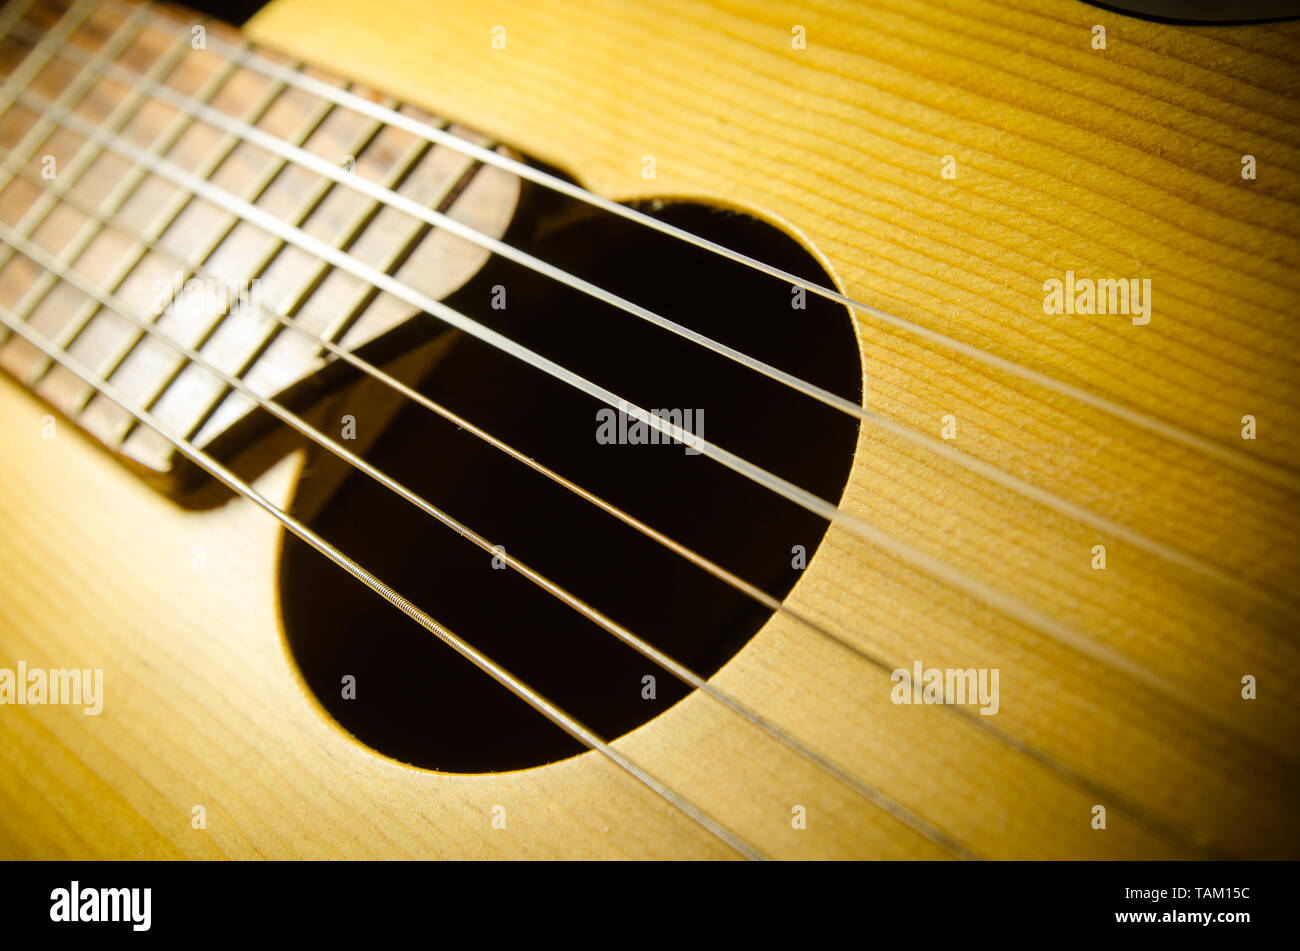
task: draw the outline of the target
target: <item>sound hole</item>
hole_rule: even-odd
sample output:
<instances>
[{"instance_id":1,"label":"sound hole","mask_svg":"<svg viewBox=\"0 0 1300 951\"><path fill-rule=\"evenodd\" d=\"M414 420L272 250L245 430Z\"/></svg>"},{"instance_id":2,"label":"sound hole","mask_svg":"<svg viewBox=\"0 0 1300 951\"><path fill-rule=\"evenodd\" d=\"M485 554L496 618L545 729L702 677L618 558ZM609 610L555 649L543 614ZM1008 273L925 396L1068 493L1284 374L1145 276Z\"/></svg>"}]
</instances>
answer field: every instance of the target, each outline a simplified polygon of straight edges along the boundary
<instances>
[{"instance_id":1,"label":"sound hole","mask_svg":"<svg viewBox=\"0 0 1300 951\"><path fill-rule=\"evenodd\" d=\"M416 405L404 410L369 453L370 460L442 509L704 677L714 673L759 631L771 613L754 600L538 474ZM823 537L826 522L683 445L640 443L638 430L597 416L601 403L467 336L431 374L422 391L546 465L779 599L785 598ZM281 602L289 648L311 689L338 723L363 743L399 761L443 771L471 773L534 767L580 753L585 747L301 542L287 538L281 565ZM684 699L690 688L519 574L361 474L352 474L312 523L315 529L479 649L608 740L624 735ZM683 339L506 263L493 274L494 286L455 304L532 348L647 409L683 410L683 427L823 497L838 502L849 472L857 435L857 421ZM579 219L534 240L533 253L676 321L849 399L860 400L861 366L851 320L843 307L613 216ZM811 256L785 233L750 217L693 204L674 204L654 212L669 222L825 285L830 280Z\"/></svg>"}]
</instances>

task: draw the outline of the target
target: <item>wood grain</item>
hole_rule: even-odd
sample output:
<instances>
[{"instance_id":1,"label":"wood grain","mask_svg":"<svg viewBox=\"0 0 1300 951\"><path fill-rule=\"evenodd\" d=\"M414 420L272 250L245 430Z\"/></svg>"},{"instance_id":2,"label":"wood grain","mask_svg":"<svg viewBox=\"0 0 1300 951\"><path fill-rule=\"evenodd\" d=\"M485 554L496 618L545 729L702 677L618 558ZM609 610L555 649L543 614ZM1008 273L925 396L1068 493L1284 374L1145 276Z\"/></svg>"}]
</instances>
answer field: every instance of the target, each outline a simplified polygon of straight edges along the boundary
<instances>
[{"instance_id":1,"label":"wood grain","mask_svg":"<svg viewBox=\"0 0 1300 951\"><path fill-rule=\"evenodd\" d=\"M1297 24L1186 29L1134 20L1068 0L766 4L687 2L431 4L277 0L250 24L252 37L458 120L562 168L606 197L693 196L748 210L789 230L814 250L847 295L1117 402L1227 451L1219 457L856 314L869 408L932 436L955 415L958 448L1224 571L1236 581L1221 584L1046 508L896 438L864 426L845 508L1157 673L1197 702L1186 708L835 527L791 596L792 604L887 664L1001 668L999 730L1041 752L1031 757L943 708L893 705L888 674L779 616L717 676L717 683L984 857L1297 856L1296 544L1298 524L1293 325L1299 287ZM180 514L69 432L41 440L43 406L11 387L1 391L0 662L104 667L111 701L98 719L53 706L0 710L0 853L17 856L124 855L724 856L719 843L595 755L506 776L459 777L412 770L368 752L332 726L301 686L276 631L274 524L240 502L207 514ZM942 857L941 848L698 695L620 741L619 748L773 857ZM1042 283L1065 274L1152 279L1153 320L1044 315ZM287 502L294 469L287 461L266 483ZM208 804L208 830L189 828L192 804ZM1240 700L1242 675L1258 676L1259 699ZM507 805L508 829L490 829L489 808ZM1107 545L1108 569L1091 570L1092 545ZM1259 439L1240 439L1244 414L1257 417ZM1108 829L1092 830L1090 809L1108 806ZM1241 179L1243 154L1257 157L1258 180ZM1107 50L1090 49L1092 25L1106 26ZM793 805L808 807L808 829L791 829ZM791 49L793 26L807 28L807 50ZM654 155L658 179L641 179L643 156ZM942 156L955 157L956 179L940 177ZM506 27L506 49L492 49L493 26ZM204 570L191 568L193 544L204 546Z\"/></svg>"}]
</instances>

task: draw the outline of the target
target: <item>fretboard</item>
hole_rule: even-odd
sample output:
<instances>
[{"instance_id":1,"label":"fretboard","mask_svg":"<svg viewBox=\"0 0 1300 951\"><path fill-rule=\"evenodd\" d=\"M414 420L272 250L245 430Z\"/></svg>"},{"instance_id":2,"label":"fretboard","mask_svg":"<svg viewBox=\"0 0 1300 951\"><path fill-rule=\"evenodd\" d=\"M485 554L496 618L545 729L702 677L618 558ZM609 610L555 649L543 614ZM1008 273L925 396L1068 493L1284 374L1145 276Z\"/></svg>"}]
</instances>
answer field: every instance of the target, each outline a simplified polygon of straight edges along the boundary
<instances>
[{"instance_id":1,"label":"fretboard","mask_svg":"<svg viewBox=\"0 0 1300 951\"><path fill-rule=\"evenodd\" d=\"M259 434L258 401L229 382L292 407L318 398L325 387L346 379L337 349L387 357L420 310L381 289L369 275L385 274L439 301L468 285L490 252L385 201L375 185L494 237L502 237L516 209L518 180L469 156L355 106L359 98L484 147L496 144L419 110L246 44L235 30L176 8L127 3L18 1L0 12L0 227L0 305L182 438L219 456L230 456ZM171 444L23 338L0 331L0 366L101 442L165 483L178 460ZM198 355L220 375L167 344L162 335Z\"/></svg>"}]
</instances>

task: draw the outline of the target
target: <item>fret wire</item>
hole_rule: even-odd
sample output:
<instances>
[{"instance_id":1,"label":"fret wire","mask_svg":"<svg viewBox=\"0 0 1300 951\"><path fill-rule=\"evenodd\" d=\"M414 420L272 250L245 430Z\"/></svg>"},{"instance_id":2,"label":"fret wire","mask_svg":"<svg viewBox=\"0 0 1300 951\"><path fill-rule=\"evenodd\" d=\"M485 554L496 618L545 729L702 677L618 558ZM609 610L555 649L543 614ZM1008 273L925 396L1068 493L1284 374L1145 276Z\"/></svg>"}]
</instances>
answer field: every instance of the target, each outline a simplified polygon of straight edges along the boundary
<instances>
[{"instance_id":1,"label":"fret wire","mask_svg":"<svg viewBox=\"0 0 1300 951\"><path fill-rule=\"evenodd\" d=\"M290 165L286 160L280 159L262 169L245 188L241 197L250 204L258 201ZM296 144L306 142L336 107L333 103L320 99L288 138ZM228 213L225 223L216 229L199 254L200 263L206 263L240 223L238 216ZM165 375L160 385L155 385L153 391L143 403L145 409L151 410L185 367L182 363ZM220 142L222 146L229 144L229 149L218 148L217 153L225 153L220 161L208 163L209 169L203 177L208 178L242 140L227 133ZM197 348L201 348L223 324L228 314L228 308L220 312L209 327L204 330L197 343ZM283 247L282 242L280 248L272 250L249 275L250 280L259 276L269 267ZM163 313L176 299L184 285L194 274L188 270L183 273L181 282L175 286L166 304L158 313ZM130 419L120 439L124 441L139 423ZM274 99L278 99L286 87L281 83L275 90ZM315 208L313 204L303 215L303 220ZM329 190L322 189L317 204ZM190 438L194 431L187 431L184 436Z\"/></svg>"},{"instance_id":2,"label":"fret wire","mask_svg":"<svg viewBox=\"0 0 1300 951\"><path fill-rule=\"evenodd\" d=\"M347 332L380 292L372 286L364 285L354 296L353 302L342 310L339 317L328 323L317 342L334 341ZM420 161L433 147L429 142L417 138L382 181L385 187L396 188L417 168ZM336 268L326 262L319 261L314 276L300 287L284 308L284 316L293 318ZM383 273L393 276L429 232L428 227L415 227L403 244L379 264ZM338 251L349 251L366 227L386 205L373 201L370 206L358 213L344 232L343 239L337 242ZM275 325L258 347L233 374L241 379L248 374L256 363L282 335L283 327ZM225 385L184 435L192 440L219 410L230 391ZM462 175L449 178L447 185L432 197L438 205L452 194L463 179ZM326 192L335 185L330 179L323 179ZM349 154L358 155L362 149L351 148ZM280 240L276 254L287 245ZM469 160L465 160L470 167L481 167Z\"/></svg>"},{"instance_id":3,"label":"fret wire","mask_svg":"<svg viewBox=\"0 0 1300 951\"><path fill-rule=\"evenodd\" d=\"M888 674L899 666L873 654L770 595L736 575L549 468L355 354L295 323L287 314L259 305L259 311L411 400L580 497L774 612L782 613L836 645ZM1002 730L980 715L957 705L938 705L939 711L956 717L988 734L992 739L1052 770L1070 783L1115 804L1145 826L1190 851L1213 855L1204 845L1120 791L1101 785L1021 738ZM190 262L183 253L156 241L150 247L186 266L194 266L199 275L216 281L215 275ZM39 185L35 174L23 168L17 173ZM77 206L87 214L95 214L93 209ZM0 159L0 167L7 167L8 159Z\"/></svg>"},{"instance_id":4,"label":"fret wire","mask_svg":"<svg viewBox=\"0 0 1300 951\"><path fill-rule=\"evenodd\" d=\"M0 86L0 110L9 108L17 94L29 84L95 7L94 0L78 0L62 14L55 26L36 37L33 46L22 61ZM20 31L23 16L34 4L35 0L28 0L13 7L14 15L5 25L5 36L9 37Z\"/></svg>"},{"instance_id":5,"label":"fret wire","mask_svg":"<svg viewBox=\"0 0 1300 951\"><path fill-rule=\"evenodd\" d=\"M14 235L8 228L0 224L0 240L16 245L17 250L41 266L56 269L62 279L100 302L212 375L256 402L286 424L483 550L504 560L509 567L679 680L710 697L894 818L954 854L967 859L979 858L969 847L801 741L672 657L649 643L513 555L503 554L486 538L437 507L274 400L260 395L243 382L207 362L198 352L171 338L153 323L133 312L127 303L103 291L81 275L60 265L38 245Z\"/></svg>"},{"instance_id":6,"label":"fret wire","mask_svg":"<svg viewBox=\"0 0 1300 951\"><path fill-rule=\"evenodd\" d=\"M240 196L245 201L253 203L259 200L288 166L287 162L281 160L265 167L251 179ZM238 217L225 211L226 219L202 245L197 255L199 263L205 264L241 221ZM237 136L226 134L219 142L212 155L200 168L199 173L205 179L210 178L241 142ZM334 107L327 103L318 103L289 137L290 141L303 142L318 128ZM287 87L282 84L268 88L250 110L260 118L268 112ZM195 197L192 193L182 192L187 203ZM176 299L178 287L167 300L168 305ZM185 271L183 280L194 275Z\"/></svg>"},{"instance_id":7,"label":"fret wire","mask_svg":"<svg viewBox=\"0 0 1300 951\"><path fill-rule=\"evenodd\" d=\"M336 341L344 337L378 296L381 291L371 285L363 285L355 294L351 303L341 311L341 318L333 323L322 336L331 341ZM433 229L425 223L417 221L405 240L378 264L378 269L383 273L395 278L397 272L422 244ZM446 187L426 203L443 212L449 211L454 199L483 166L468 157L458 174L448 177ZM420 144L432 149L431 144L423 140L416 140ZM384 182L385 187L396 190L397 185Z\"/></svg>"},{"instance_id":8,"label":"fret wire","mask_svg":"<svg viewBox=\"0 0 1300 951\"><path fill-rule=\"evenodd\" d=\"M56 55L63 44L82 24L93 8L89 0L79 0L60 17L54 29L42 35L0 88L0 111L11 109L15 98ZM45 114L38 114L37 119L13 148L22 153L22 161L29 160L36 150L59 126ZM107 42L57 98L56 102L68 97L72 103L80 99L76 89L81 76L92 78L102 71L111 55L105 57ZM16 15L6 26L6 36L16 26L35 0L15 6ZM120 24L113 36L120 35L141 11L136 10ZM0 251L0 267L7 263L13 252L7 248ZM41 213L28 227L27 234L45 216ZM10 174L0 180L0 188L6 186L14 175ZM33 210L29 208L19 221L25 223ZM5 334L0 334L0 346L4 343ZM88 84L81 88L82 94L89 88ZM125 41L133 38L132 32Z\"/></svg>"},{"instance_id":9,"label":"fret wire","mask_svg":"<svg viewBox=\"0 0 1300 951\"><path fill-rule=\"evenodd\" d=\"M279 154L293 157L299 164L373 197L381 197L392 207L430 223L526 267L678 335L909 442L1046 507L1220 584L1269 603L1276 609L1291 614L1295 609L1285 596L1179 550L966 453L940 439L912 429L749 356L676 323L492 237L363 179L349 180L331 164L253 128L184 101L167 90L152 90L153 94L179 108L196 110L204 120L223 128L235 130L248 141ZM835 508L823 500L818 515ZM248 63L247 51L239 59L241 66ZM814 501L805 493L805 502Z\"/></svg>"},{"instance_id":10,"label":"fret wire","mask_svg":"<svg viewBox=\"0 0 1300 951\"><path fill-rule=\"evenodd\" d=\"M173 194L144 229L143 235L158 237L174 224L193 198L193 194L182 189ZM179 112L149 146L146 153L160 158L176 143L196 119L191 115ZM136 239L115 266L107 284L115 291L126 281L147 254L148 246ZM116 190L104 202L110 206L109 218L116 213L150 174L142 165L135 164ZM84 304L66 330L55 337L55 341L67 348L90 326L99 309L93 300ZM223 62L194 94L205 102L213 99L237 71L233 63ZM206 177L233 151L238 142L226 143L223 139L196 171ZM285 87L272 85L246 110L245 115L257 121ZM106 377L110 377L130 354L138 337L118 354L104 371ZM93 396L93 390L82 395L76 411L82 411Z\"/></svg>"},{"instance_id":11,"label":"fret wire","mask_svg":"<svg viewBox=\"0 0 1300 951\"><path fill-rule=\"evenodd\" d=\"M116 55L138 35L144 23L143 10L137 10L134 16L125 19L92 57L84 61L82 67L66 88L61 91L54 101L57 106L72 108L83 98ZM41 113L15 145L14 150L22 153L25 162L58 128L58 123ZM59 56L60 50L52 49L43 59L40 69ZM13 176L9 174L0 179L0 187L6 186ZM6 95L2 108L7 109L13 104ZM0 256L0 266L8 259ZM27 79L30 82L39 68ZM30 208L23 219L32 212Z\"/></svg>"},{"instance_id":12,"label":"fret wire","mask_svg":"<svg viewBox=\"0 0 1300 951\"><path fill-rule=\"evenodd\" d=\"M393 126L474 156L484 162L589 205L707 251L840 304L865 319L873 320L1092 408L1144 430L1295 491L1300 491L1300 473L1283 465L1256 458L1238 449L1162 420L1146 412L1075 385L893 314L803 277L781 269L596 194L556 176L506 156L479 149L473 144L430 128L397 112L385 116ZM374 103L324 87L315 78L299 74L285 80L306 91L333 98L340 104L366 115L385 115ZM243 65L270 77L285 76L284 68L252 52ZM231 48L218 39L217 46Z\"/></svg>"},{"instance_id":13,"label":"fret wire","mask_svg":"<svg viewBox=\"0 0 1300 951\"><path fill-rule=\"evenodd\" d=\"M100 125L116 134L148 99L141 93L131 90L114 108ZM63 178L75 184L95 160L103 154L103 148L88 139L78 149L61 174ZM30 235L54 206L55 202L45 202L48 192L42 191L41 195L15 226L26 235ZM162 58L151 67L149 75L154 76L170 70L188 44L178 40L173 43L170 64ZM22 161L27 161L40 143L35 141L30 148L23 149L23 139L13 147L13 152L22 154ZM5 175L0 178L0 187L7 185L13 175ZM93 61L87 68L97 73L101 67ZM6 254L12 254L12 249L6 249ZM33 222L27 219L38 216Z\"/></svg>"},{"instance_id":14,"label":"fret wire","mask_svg":"<svg viewBox=\"0 0 1300 951\"><path fill-rule=\"evenodd\" d=\"M205 452L167 430L151 414L132 405L129 399L112 385L12 314L8 309L0 305L0 322L69 370L88 385L154 431L232 491L239 494L276 518L285 528L371 589L585 746L604 756L738 853L748 859L765 859L761 852L710 815L624 755L589 728L440 623L292 515L275 505Z\"/></svg>"},{"instance_id":15,"label":"fret wire","mask_svg":"<svg viewBox=\"0 0 1300 951\"><path fill-rule=\"evenodd\" d=\"M417 170L420 162L430 153L433 146L425 140L415 139L381 181L385 188L397 189ZM349 251L386 205L374 201L358 213L344 230L344 239L338 242L339 251ZM311 280L298 291L286 309L287 316L294 316L334 269L328 263L320 261ZM341 319L334 321L323 335L333 341L348 328L365 306L355 304L343 310ZM381 270L391 275L399 265L400 248L379 263ZM449 178L449 183L434 196L435 203L442 201L456 181Z\"/></svg>"},{"instance_id":16,"label":"fret wire","mask_svg":"<svg viewBox=\"0 0 1300 951\"><path fill-rule=\"evenodd\" d=\"M318 208L334 188L327 179L313 184L313 190L288 220L297 225L304 223ZM191 440L220 408L230 389L223 385L215 394L203 412L182 434ZM271 327L250 353L241 362L234 375L242 378L278 337L280 327ZM372 121L347 144L347 154L357 155L365 149L383 129L383 125ZM250 273L250 280L265 273L289 245L278 238ZM238 216L228 213L231 228L243 220ZM169 386L185 368L181 365L169 379ZM290 165L286 160L280 159L276 173ZM301 305L301 301L295 300L289 313L294 314ZM154 399L159 399L165 390L160 390ZM305 141L310 133L301 136L300 141ZM326 114L335 107L331 102ZM316 125L325 119L323 113ZM154 400L146 407L152 410Z\"/></svg>"},{"instance_id":17,"label":"fret wire","mask_svg":"<svg viewBox=\"0 0 1300 951\"><path fill-rule=\"evenodd\" d=\"M7 4L0 12L0 40L8 39L11 29L29 10L37 0L14 0Z\"/></svg>"},{"instance_id":18,"label":"fret wire","mask_svg":"<svg viewBox=\"0 0 1300 951\"><path fill-rule=\"evenodd\" d=\"M104 154L103 146L86 139L62 173L64 192L45 189L16 226L26 236L31 236L58 204L58 196L72 190L94 161ZM114 108L100 125L116 135L149 99L133 89ZM60 252L60 260L75 262L102 229L88 219ZM25 321L56 284L43 275L25 293L13 309ZM124 203L138 181L146 174L133 167L102 202L115 212ZM149 73L162 77L170 74L188 45L178 38L170 44L168 49L150 68ZM55 338L64 342L65 347L71 344L90 317L82 318L78 312L59 331ZM140 33L143 23L139 23L115 50L107 50L103 62L107 62ZM42 360L33 370L29 385L36 386L51 366L48 360ZM0 256L0 265L4 264L12 253L7 247ZM78 102L88 87L75 96ZM95 75L103 68L96 66Z\"/></svg>"}]
</instances>

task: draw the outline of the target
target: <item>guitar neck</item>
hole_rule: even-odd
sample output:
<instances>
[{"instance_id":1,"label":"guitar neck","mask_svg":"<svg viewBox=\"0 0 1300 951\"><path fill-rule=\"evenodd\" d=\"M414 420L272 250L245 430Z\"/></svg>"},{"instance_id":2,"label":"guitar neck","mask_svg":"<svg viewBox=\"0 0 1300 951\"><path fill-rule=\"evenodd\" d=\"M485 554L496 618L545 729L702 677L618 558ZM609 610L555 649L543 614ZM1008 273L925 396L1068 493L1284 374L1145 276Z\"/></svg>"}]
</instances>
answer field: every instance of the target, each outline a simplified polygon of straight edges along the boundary
<instances>
[{"instance_id":1,"label":"guitar neck","mask_svg":"<svg viewBox=\"0 0 1300 951\"><path fill-rule=\"evenodd\" d=\"M373 274L398 279L436 301L464 287L483 267L489 251L382 201L388 192L493 238L503 236L517 209L518 182L461 151L343 104L359 101L391 107L421 126L488 148L487 139L416 109L249 45L234 30L176 9L132 3L77 3L63 11L40 1L5 9L7 81L0 97L9 107L0 137L0 236L0 304L178 435L224 459L238 454L266 427L257 397L304 407L347 376L341 354L392 355L399 329L412 327L421 309L374 286ZM178 462L173 445L21 337L5 333L0 365L115 453L166 485L176 484Z\"/></svg>"}]
</instances>

